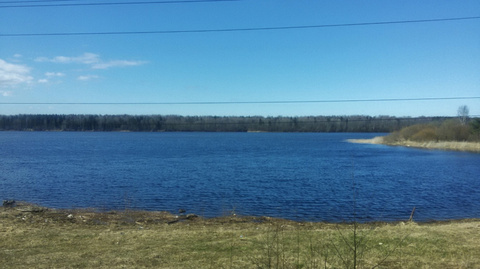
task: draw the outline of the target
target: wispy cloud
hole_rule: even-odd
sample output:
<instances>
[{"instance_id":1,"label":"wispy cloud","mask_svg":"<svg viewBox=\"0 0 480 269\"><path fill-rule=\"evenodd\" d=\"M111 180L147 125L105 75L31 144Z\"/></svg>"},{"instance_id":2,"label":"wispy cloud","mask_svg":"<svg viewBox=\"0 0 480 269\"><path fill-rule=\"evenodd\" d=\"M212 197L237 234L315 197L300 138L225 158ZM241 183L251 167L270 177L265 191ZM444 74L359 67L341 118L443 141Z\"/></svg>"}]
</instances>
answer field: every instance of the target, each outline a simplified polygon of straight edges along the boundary
<instances>
[{"instance_id":1,"label":"wispy cloud","mask_svg":"<svg viewBox=\"0 0 480 269\"><path fill-rule=\"evenodd\" d=\"M74 57L60 56L52 57L54 58L40 57L36 58L35 61L40 62L44 62L63 63L67 63L88 64L92 64L100 62L99 55L91 53L84 53L84 54Z\"/></svg>"},{"instance_id":2,"label":"wispy cloud","mask_svg":"<svg viewBox=\"0 0 480 269\"><path fill-rule=\"evenodd\" d=\"M117 67L136 66L141 65L147 63L145 62L141 61L137 61L117 60L112 60L114 61L102 62L93 64L92 67L94 69L107 69L113 67Z\"/></svg>"},{"instance_id":3,"label":"wispy cloud","mask_svg":"<svg viewBox=\"0 0 480 269\"><path fill-rule=\"evenodd\" d=\"M107 69L115 67L119 67L136 66L141 65L147 63L144 61L116 60L111 60L105 61L100 58L100 55L92 53L83 53L82 55L73 57L63 56L57 56L52 58L44 57L39 57L34 60L40 62L47 62L68 64L69 63L82 64L89 65L93 69Z\"/></svg>"},{"instance_id":4,"label":"wispy cloud","mask_svg":"<svg viewBox=\"0 0 480 269\"><path fill-rule=\"evenodd\" d=\"M12 94L12 91L4 91L0 90L0 95L1 95L5 97L12 96L13 92Z\"/></svg>"},{"instance_id":5,"label":"wispy cloud","mask_svg":"<svg viewBox=\"0 0 480 269\"><path fill-rule=\"evenodd\" d=\"M61 77L65 76L65 74L60 72L47 72L46 71L45 76L50 77Z\"/></svg>"},{"instance_id":6,"label":"wispy cloud","mask_svg":"<svg viewBox=\"0 0 480 269\"><path fill-rule=\"evenodd\" d=\"M83 75L85 76L80 76L76 78L81 81L86 81L99 78L99 76L95 75Z\"/></svg>"},{"instance_id":7,"label":"wispy cloud","mask_svg":"<svg viewBox=\"0 0 480 269\"><path fill-rule=\"evenodd\" d=\"M52 83L51 82L52 79L55 83L60 83L60 82L57 78L65 76L65 74L60 72L47 72L43 74L45 75L45 77L37 80L37 83L42 84Z\"/></svg>"},{"instance_id":8,"label":"wispy cloud","mask_svg":"<svg viewBox=\"0 0 480 269\"><path fill-rule=\"evenodd\" d=\"M30 71L30 68L24 65L16 64L9 63L2 59L0 59L0 87L8 87L24 83L28 83L32 81L33 77L29 75ZM1 95L5 96L5 90Z\"/></svg>"}]
</instances>

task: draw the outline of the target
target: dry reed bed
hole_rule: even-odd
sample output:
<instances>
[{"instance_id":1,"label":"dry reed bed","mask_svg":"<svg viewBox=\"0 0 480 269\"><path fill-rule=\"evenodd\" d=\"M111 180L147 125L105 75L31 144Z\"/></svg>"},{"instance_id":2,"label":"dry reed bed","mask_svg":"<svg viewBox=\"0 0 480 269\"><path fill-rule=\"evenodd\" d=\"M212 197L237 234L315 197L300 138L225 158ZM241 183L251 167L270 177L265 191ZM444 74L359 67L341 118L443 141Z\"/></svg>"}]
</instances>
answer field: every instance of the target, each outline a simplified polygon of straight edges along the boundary
<instances>
[{"instance_id":1,"label":"dry reed bed","mask_svg":"<svg viewBox=\"0 0 480 269\"><path fill-rule=\"evenodd\" d=\"M346 141L353 143L378 144L383 144L391 146L401 146L418 148L440 150L466 151L469 152L476 152L480 153L480 142L454 141L428 141L422 142L407 140L398 141L392 142L388 142L384 141L383 137L377 137L370 139L350 139Z\"/></svg>"}]
</instances>

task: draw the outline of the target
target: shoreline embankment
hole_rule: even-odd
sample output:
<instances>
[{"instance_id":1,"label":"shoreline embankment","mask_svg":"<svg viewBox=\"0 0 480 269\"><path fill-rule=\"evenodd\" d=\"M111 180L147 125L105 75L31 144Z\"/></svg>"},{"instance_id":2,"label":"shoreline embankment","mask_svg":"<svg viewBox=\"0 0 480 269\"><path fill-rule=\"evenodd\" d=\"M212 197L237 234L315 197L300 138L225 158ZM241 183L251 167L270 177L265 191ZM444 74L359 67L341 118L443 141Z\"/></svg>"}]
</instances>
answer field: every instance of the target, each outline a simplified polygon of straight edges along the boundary
<instances>
[{"instance_id":1,"label":"shoreline embankment","mask_svg":"<svg viewBox=\"0 0 480 269\"><path fill-rule=\"evenodd\" d=\"M453 141L428 141L420 142L416 141L406 140L391 142L386 142L383 136L379 136L369 139L349 139L346 141L351 143L372 144L379 144L391 146L398 146L418 148L425 149L438 150L461 151L477 153L480 153L480 142Z\"/></svg>"},{"instance_id":2,"label":"shoreline embankment","mask_svg":"<svg viewBox=\"0 0 480 269\"><path fill-rule=\"evenodd\" d=\"M0 218L6 219L12 217L18 219L19 216L23 216L22 220L24 221L28 218L30 224L59 223L65 223L91 225L108 224L139 224L139 222L146 224L169 224L185 222L192 222L209 224L230 222L253 223L295 223L299 224L314 223L328 225L349 225L353 223L348 221L331 221L319 220L315 221L297 220L279 217L239 215L234 214L214 217L205 217L191 213L187 214L183 213L176 214L168 211L154 211L134 209L116 210L105 211L93 208L55 208L45 207L35 204L22 201L4 200L2 206L0 206ZM425 225L432 224L451 223L480 222L480 218L456 218L432 219L418 220L414 218L412 213L410 219L382 220L358 221L358 225L389 225L412 222ZM6 202L12 202L12 205L6 205Z\"/></svg>"}]
</instances>

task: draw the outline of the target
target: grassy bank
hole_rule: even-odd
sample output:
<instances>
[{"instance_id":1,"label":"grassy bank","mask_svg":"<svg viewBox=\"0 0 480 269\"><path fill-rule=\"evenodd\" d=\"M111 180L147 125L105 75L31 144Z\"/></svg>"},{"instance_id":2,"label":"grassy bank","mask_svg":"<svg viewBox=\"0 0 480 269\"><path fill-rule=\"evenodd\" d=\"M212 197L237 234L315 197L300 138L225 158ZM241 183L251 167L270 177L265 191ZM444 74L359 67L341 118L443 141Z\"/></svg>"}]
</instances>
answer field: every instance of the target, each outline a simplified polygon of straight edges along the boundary
<instances>
[{"instance_id":1,"label":"grassy bank","mask_svg":"<svg viewBox=\"0 0 480 269\"><path fill-rule=\"evenodd\" d=\"M454 141L423 141L401 140L387 141L382 137L376 137L371 139L349 139L348 142L357 143L377 144L381 144L393 146L400 146L420 148L426 149L443 150L463 151L480 153L480 142Z\"/></svg>"},{"instance_id":2,"label":"grassy bank","mask_svg":"<svg viewBox=\"0 0 480 269\"><path fill-rule=\"evenodd\" d=\"M429 124L417 124L406 127L382 137L377 137L370 139L353 139L347 141L357 143L384 144L387 145L412 147L428 149L445 150L464 151L480 153L480 119L476 118L469 121L456 119L451 119L438 122L433 122Z\"/></svg>"},{"instance_id":3,"label":"grassy bank","mask_svg":"<svg viewBox=\"0 0 480 269\"><path fill-rule=\"evenodd\" d=\"M412 147L429 149L444 150L464 151L473 152L480 152L480 142L450 141L426 141L422 142L406 140L407 141L398 141L390 143L386 143L387 145Z\"/></svg>"},{"instance_id":4,"label":"grassy bank","mask_svg":"<svg viewBox=\"0 0 480 269\"><path fill-rule=\"evenodd\" d=\"M0 208L0 260L3 268L353 268L355 260L357 268L370 268L378 264L378 268L480 268L480 262L480 220L427 223L410 222L357 224L303 223L265 217L253 218L244 218L233 216L211 219L203 219L193 215L177 217L166 212L153 212L131 211L99 213L82 210L55 210L25 206L14 208Z\"/></svg>"},{"instance_id":5,"label":"grassy bank","mask_svg":"<svg viewBox=\"0 0 480 269\"><path fill-rule=\"evenodd\" d=\"M357 143L383 144L387 145L412 147L428 149L445 150L464 151L480 153L480 119L472 119L468 124L464 119L463 121L452 119L439 122L435 122L428 124L418 124L406 127L382 137L377 137L370 139L352 139L347 141Z\"/></svg>"}]
</instances>

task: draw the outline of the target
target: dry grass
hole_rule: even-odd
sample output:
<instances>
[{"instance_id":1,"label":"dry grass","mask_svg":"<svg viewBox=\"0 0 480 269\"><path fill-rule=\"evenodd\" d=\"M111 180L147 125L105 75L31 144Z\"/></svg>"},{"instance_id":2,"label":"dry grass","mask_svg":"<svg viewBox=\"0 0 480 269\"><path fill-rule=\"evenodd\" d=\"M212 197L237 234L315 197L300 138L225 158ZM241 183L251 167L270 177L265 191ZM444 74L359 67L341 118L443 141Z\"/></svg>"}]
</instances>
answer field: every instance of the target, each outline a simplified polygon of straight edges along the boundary
<instances>
[{"instance_id":1,"label":"dry grass","mask_svg":"<svg viewBox=\"0 0 480 269\"><path fill-rule=\"evenodd\" d=\"M383 144L393 146L404 146L409 147L429 149L442 150L465 151L472 152L476 152L480 153L480 142L453 141L426 141L422 142L407 140L391 141L388 142L383 139L383 137L377 137L370 139L350 139L346 141L353 143L378 144Z\"/></svg>"},{"instance_id":2,"label":"dry grass","mask_svg":"<svg viewBox=\"0 0 480 269\"><path fill-rule=\"evenodd\" d=\"M352 235L352 224L302 223L264 217L256 218L225 217L213 219L191 218L177 218L169 213L132 211L100 213L78 210L54 210L42 209L19 211L20 207L14 208L0 208L0 268L326 268L346 268L352 259L351 252L348 246ZM378 268L480 268L480 220L466 220L460 221L419 224L413 223L392 223L362 224L357 227L358 238L363 240L359 247L358 268L370 268L383 260ZM341 257L347 259L346 264Z\"/></svg>"},{"instance_id":3,"label":"dry grass","mask_svg":"<svg viewBox=\"0 0 480 269\"><path fill-rule=\"evenodd\" d=\"M431 141L421 142L406 140L404 141L399 141L392 143L388 143L388 145L399 146L405 146L410 147L430 149L445 150L463 151L474 152L480 152L480 142L472 142L450 141Z\"/></svg>"}]
</instances>

